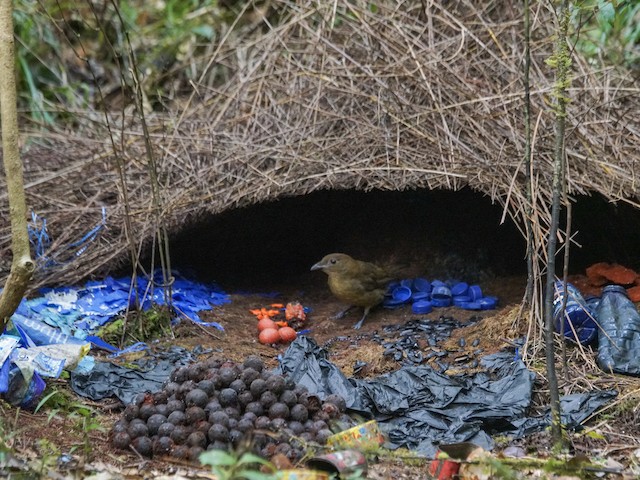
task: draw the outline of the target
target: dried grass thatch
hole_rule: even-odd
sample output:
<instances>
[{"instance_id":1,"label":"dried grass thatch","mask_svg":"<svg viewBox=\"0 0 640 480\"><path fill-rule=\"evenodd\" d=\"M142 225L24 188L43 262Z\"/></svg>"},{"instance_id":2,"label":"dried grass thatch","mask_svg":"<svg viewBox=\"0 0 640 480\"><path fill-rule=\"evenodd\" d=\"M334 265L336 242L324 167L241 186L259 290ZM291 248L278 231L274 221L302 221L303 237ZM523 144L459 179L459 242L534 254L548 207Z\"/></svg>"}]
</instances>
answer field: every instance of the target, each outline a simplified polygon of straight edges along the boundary
<instances>
[{"instance_id":1,"label":"dried grass thatch","mask_svg":"<svg viewBox=\"0 0 640 480\"><path fill-rule=\"evenodd\" d=\"M458 189L467 185L499 202L520 225L526 203L524 190L523 59L522 10L509 2L427 2L379 1L373 12L368 1L271 1L271 7L281 20L277 26L220 43L212 58L202 59L202 75L188 101L164 114L147 115L163 205L154 205L142 129L134 110L106 115L90 112L78 116L79 131L30 134L24 151L28 203L45 220L53 241L44 253L50 264L40 270L36 283L75 282L128 260L127 222L133 243L150 245L159 222L173 232L207 215L283 196L296 196L322 189ZM574 72L567 124L567 158L569 193L599 192L612 200L636 201L640 167L640 89L628 72L610 68L596 68L574 54ZM533 174L537 236L543 238L548 220L553 149L552 72L544 63L553 47L554 14L543 1L534 5L531 74L534 130ZM0 246L3 276L8 272L10 239L6 193L1 195ZM83 245L72 245L101 221L101 207L106 206L106 223L94 241ZM116 159L122 162L122 181Z\"/></svg>"}]
</instances>

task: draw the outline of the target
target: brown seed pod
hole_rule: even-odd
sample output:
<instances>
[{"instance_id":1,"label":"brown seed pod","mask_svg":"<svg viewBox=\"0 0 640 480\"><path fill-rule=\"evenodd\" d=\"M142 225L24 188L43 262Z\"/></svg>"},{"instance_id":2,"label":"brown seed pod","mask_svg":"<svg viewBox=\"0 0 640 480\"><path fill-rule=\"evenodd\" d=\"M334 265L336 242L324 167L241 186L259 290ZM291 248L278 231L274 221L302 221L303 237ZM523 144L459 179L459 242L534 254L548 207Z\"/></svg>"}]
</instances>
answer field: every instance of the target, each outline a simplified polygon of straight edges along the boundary
<instances>
[{"instance_id":1,"label":"brown seed pod","mask_svg":"<svg viewBox=\"0 0 640 480\"><path fill-rule=\"evenodd\" d=\"M117 432L113 437L112 442L115 447L123 450L128 448L131 442L131 436L126 432Z\"/></svg>"},{"instance_id":2,"label":"brown seed pod","mask_svg":"<svg viewBox=\"0 0 640 480\"><path fill-rule=\"evenodd\" d=\"M151 457L153 452L152 446L152 442L150 438L145 436L141 436L133 439L131 445L139 454L147 457Z\"/></svg>"}]
</instances>

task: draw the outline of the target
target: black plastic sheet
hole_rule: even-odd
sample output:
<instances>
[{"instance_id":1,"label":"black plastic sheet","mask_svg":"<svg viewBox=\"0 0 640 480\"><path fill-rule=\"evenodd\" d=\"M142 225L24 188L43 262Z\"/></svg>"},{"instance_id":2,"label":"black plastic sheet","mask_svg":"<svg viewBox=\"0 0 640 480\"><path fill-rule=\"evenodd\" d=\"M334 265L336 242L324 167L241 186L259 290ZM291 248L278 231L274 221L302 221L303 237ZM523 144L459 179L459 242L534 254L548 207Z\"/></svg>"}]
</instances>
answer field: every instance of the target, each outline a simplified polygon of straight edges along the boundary
<instances>
[{"instance_id":1,"label":"black plastic sheet","mask_svg":"<svg viewBox=\"0 0 640 480\"><path fill-rule=\"evenodd\" d=\"M487 449L493 446L491 435L496 434L520 437L543 429L550 424L549 414L538 417L527 417L535 376L512 352L502 352L485 356L480 362L485 371L471 375L451 377L437 372L428 366L405 366L398 370L371 380L347 379L337 367L327 359L327 353L311 339L299 336L291 345L280 359L280 371L322 398L330 394L338 394L344 397L350 409L378 421L389 440L388 448L406 447L428 456L434 456L438 444L472 442ZM563 397L563 419L569 428L575 428L585 419L615 396L617 392L607 391Z\"/></svg>"},{"instance_id":2,"label":"black plastic sheet","mask_svg":"<svg viewBox=\"0 0 640 480\"><path fill-rule=\"evenodd\" d=\"M149 392L153 393L161 390L164 382L168 379L171 372L178 367L192 362L195 358L191 352L179 347L173 347L166 351L151 355L130 363L134 364L137 368L130 368L107 362L97 362L94 368L89 373L71 373L71 387L77 394L95 400L99 400L115 396L125 404L130 404L138 393Z\"/></svg>"}]
</instances>

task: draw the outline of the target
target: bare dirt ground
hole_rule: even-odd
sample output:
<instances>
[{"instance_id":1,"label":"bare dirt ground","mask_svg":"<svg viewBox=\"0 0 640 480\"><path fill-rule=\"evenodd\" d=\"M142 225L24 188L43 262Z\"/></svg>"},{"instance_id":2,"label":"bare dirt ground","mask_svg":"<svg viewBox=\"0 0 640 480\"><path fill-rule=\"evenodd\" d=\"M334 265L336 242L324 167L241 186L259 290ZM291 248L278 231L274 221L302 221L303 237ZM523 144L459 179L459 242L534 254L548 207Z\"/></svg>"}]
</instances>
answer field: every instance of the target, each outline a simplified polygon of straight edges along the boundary
<instances>
[{"instance_id":1,"label":"bare dirt ground","mask_svg":"<svg viewBox=\"0 0 640 480\"><path fill-rule=\"evenodd\" d=\"M96 478L180 478L210 478L206 470L173 458L142 459L134 454L114 449L108 442L108 430L120 414L122 406L117 400L94 402L75 396L63 380L48 383L51 388L69 392L67 401L77 407L44 408L37 413L17 410L0 402L1 424L4 442L11 450L7 472L14 478L86 478L91 474L100 474ZM340 321L330 317L344 306L334 301L323 282L303 291L283 288L277 298L253 294L232 294L231 302L201 315L205 321L217 321L225 327L224 333L184 322L174 330L175 338L163 340L153 348L162 348L173 344L189 348L199 345L231 360L241 360L256 353L270 366L277 365L277 356L286 349L286 345L274 347L260 344L257 339L256 319L248 310L296 300L311 308L305 326L316 341L328 349L331 359L349 377L357 360L367 364L358 375L372 377L399 368L399 362L383 356L384 348L370 338L375 333L382 334L384 326L401 324L415 318L409 306L393 310L381 308L373 310L361 331L351 329L361 313L356 310ZM442 316L450 316L468 325L455 330L450 338L437 347L449 352L445 358L453 365L460 356L469 356L467 363L473 360L473 350L482 349L481 356L510 346L512 340L526 333L526 322L517 320L524 284L523 278L498 278L483 286L486 293L500 297L500 307L494 311L471 312L456 308L438 309L423 317L437 323ZM625 378L620 393L628 399L590 421L588 434L572 434L570 438L572 453L589 457L608 457L617 466L629 466L632 452L640 447L639 409L637 405L639 382ZM370 461L369 478L427 478L427 463L406 462L399 456ZM548 433L543 432L526 439L518 440L499 439L496 451L498 455L509 447L516 447L525 453L544 458L551 453ZM539 389L536 393L536 404L545 405L547 396L542 362L534 362L533 367L539 378ZM608 388L614 380L605 380L601 372L582 372L601 388ZM565 382L565 392L585 390L584 381ZM94 410L88 415L78 414L78 404ZM476 338L480 344L471 346ZM573 371L585 368L578 365Z\"/></svg>"}]
</instances>

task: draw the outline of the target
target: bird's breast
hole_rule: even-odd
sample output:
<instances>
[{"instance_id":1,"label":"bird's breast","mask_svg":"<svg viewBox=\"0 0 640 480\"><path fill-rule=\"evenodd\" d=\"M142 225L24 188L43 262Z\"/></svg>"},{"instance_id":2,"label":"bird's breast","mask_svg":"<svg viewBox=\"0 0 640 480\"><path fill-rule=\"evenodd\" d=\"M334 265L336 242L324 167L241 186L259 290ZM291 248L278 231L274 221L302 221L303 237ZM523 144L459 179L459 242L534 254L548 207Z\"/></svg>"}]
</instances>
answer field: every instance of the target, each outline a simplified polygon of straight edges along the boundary
<instances>
[{"instance_id":1,"label":"bird's breast","mask_svg":"<svg viewBox=\"0 0 640 480\"><path fill-rule=\"evenodd\" d=\"M368 307L376 305L382 301L384 297L385 289L373 288L364 284L358 279L335 275L329 275L328 284L331 291L337 298L344 302L355 306Z\"/></svg>"}]
</instances>

